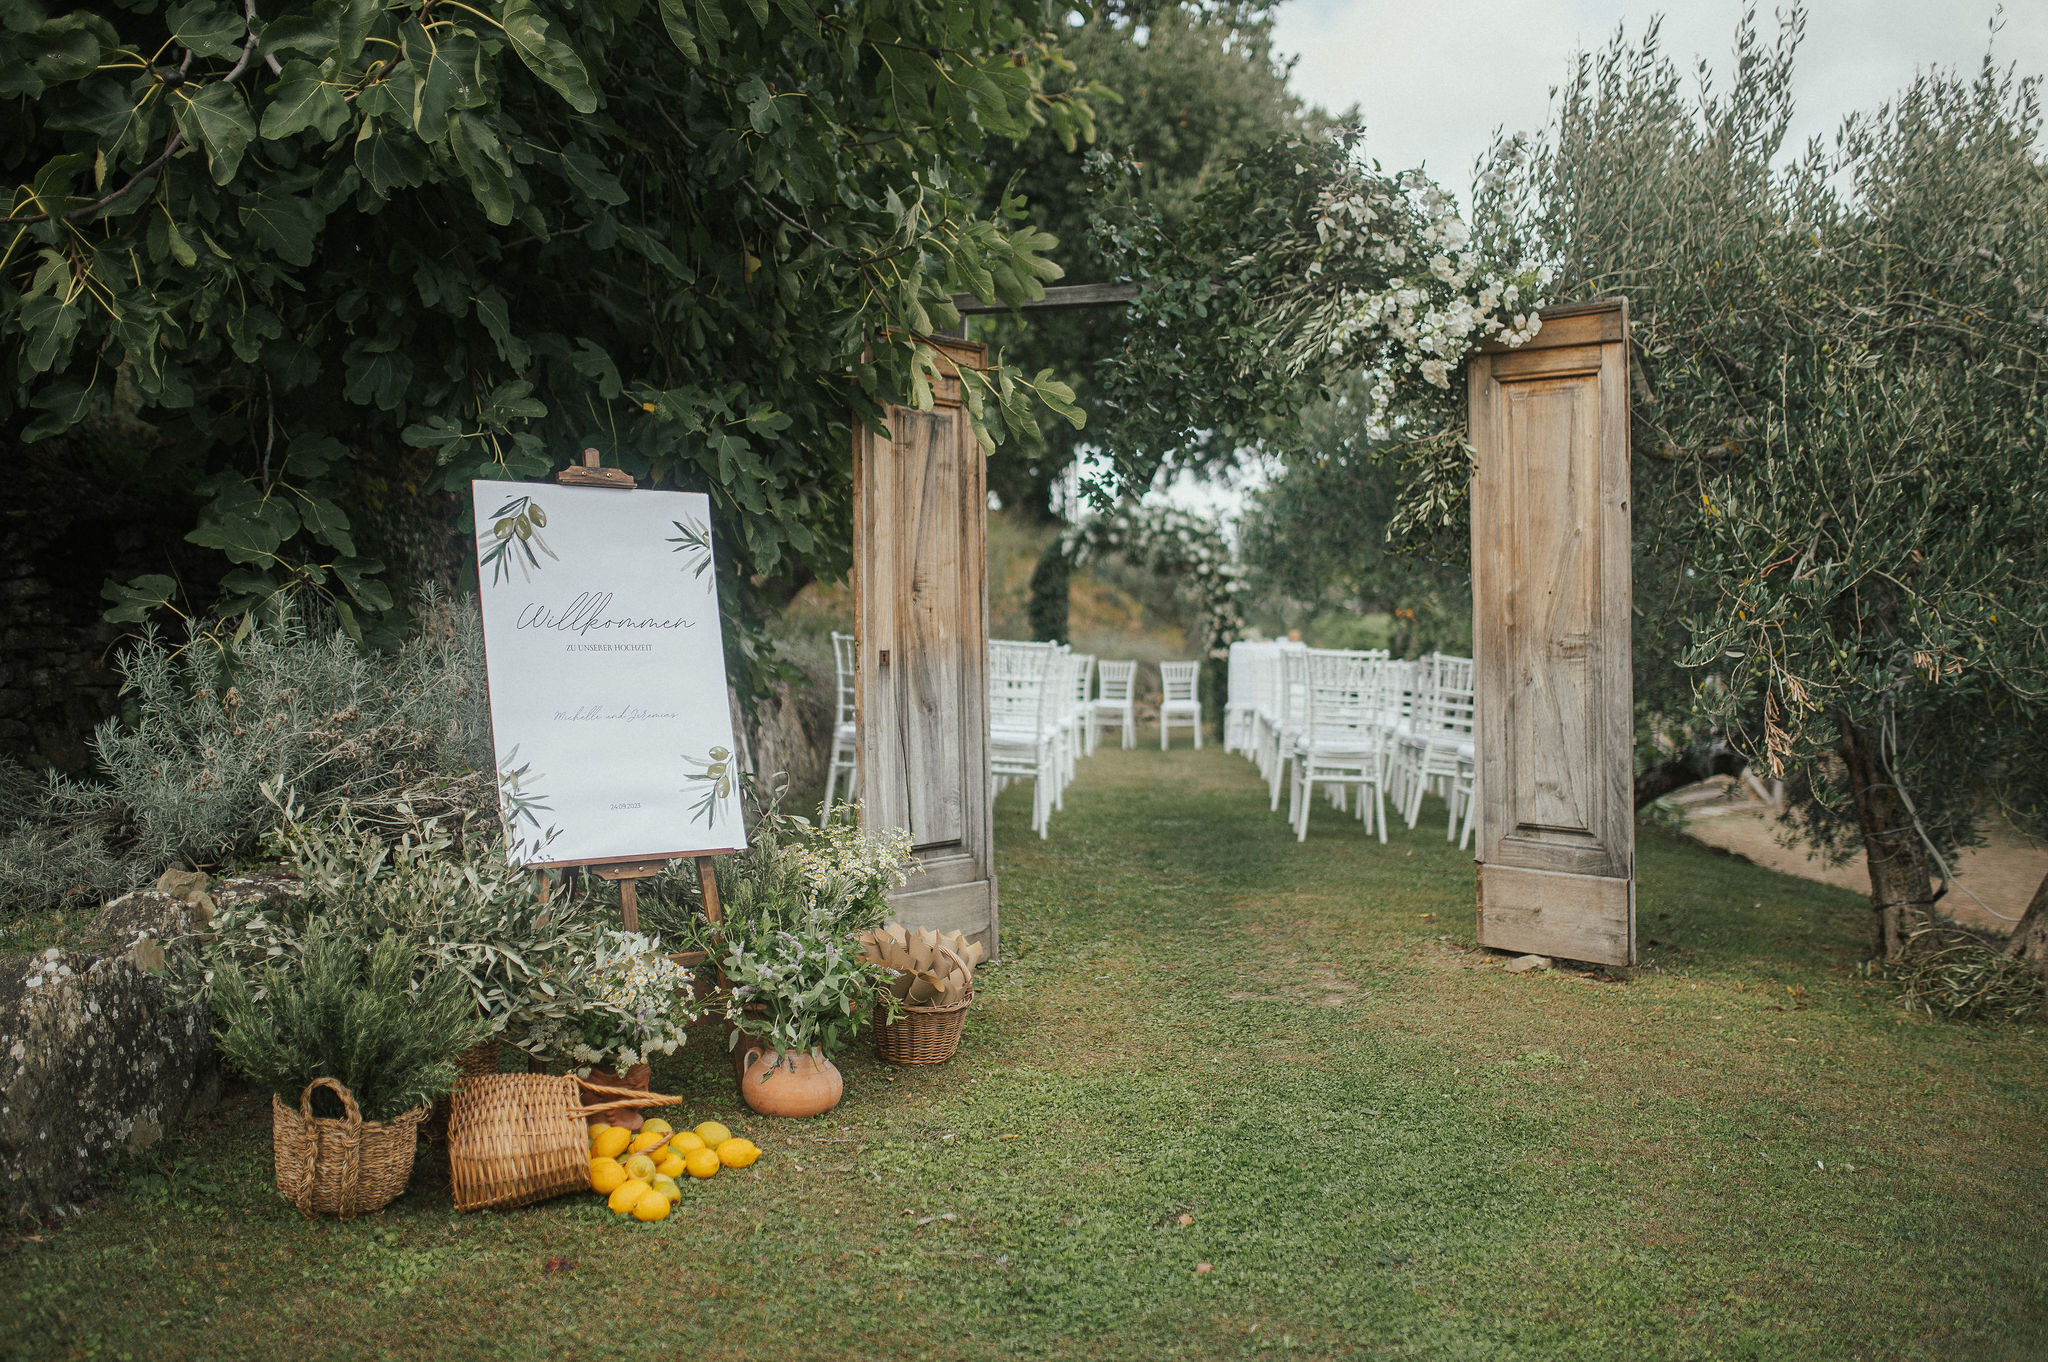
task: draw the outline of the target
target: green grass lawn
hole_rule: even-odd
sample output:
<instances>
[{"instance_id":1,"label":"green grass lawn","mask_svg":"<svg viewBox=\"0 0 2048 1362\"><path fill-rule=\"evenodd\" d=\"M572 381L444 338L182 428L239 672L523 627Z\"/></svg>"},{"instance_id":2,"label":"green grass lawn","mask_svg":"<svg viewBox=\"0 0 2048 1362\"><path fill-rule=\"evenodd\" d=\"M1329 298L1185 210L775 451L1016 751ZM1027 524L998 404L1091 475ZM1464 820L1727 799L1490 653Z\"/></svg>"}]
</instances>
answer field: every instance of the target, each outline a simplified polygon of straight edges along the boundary
<instances>
[{"instance_id":1,"label":"green grass lawn","mask_svg":"<svg viewBox=\"0 0 2048 1362\"><path fill-rule=\"evenodd\" d=\"M508 1214L453 1214L440 1155L424 1150L412 1191L385 1213L349 1224L301 1221L271 1187L267 1099L237 1094L63 1226L17 1242L0 1263L0 1348L25 1357L945 1358L1347 1356L1439 1358L2036 1358L2048 1356L2048 1036L2041 1027L1980 1029L1907 1018L1855 969L1868 933L1864 901L1645 830L1639 843L1644 967L1626 982L1569 971L1512 976L1474 947L1472 859L1444 843L1440 805L1383 847L1324 805L1299 847L1241 758L1152 748L1087 760L1047 843L1028 835L1027 791L999 801L1004 963L987 971L960 1056L938 1070L886 1071L864 1051L848 1057L845 1104L810 1123L745 1117L715 1040L656 1072L690 1120L727 1119L768 1151L756 1167L690 1188L677 1216L653 1227L615 1221L588 1195Z\"/></svg>"}]
</instances>

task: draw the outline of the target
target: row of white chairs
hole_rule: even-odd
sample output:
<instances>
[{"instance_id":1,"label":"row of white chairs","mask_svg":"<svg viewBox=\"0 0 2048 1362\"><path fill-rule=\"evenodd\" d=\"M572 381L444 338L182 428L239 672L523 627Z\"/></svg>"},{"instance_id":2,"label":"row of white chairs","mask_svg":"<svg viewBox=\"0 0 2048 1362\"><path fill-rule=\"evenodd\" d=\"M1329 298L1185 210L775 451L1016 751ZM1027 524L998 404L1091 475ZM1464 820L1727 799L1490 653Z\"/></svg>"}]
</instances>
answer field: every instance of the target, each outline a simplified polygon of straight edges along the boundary
<instances>
[{"instance_id":1,"label":"row of white chairs","mask_svg":"<svg viewBox=\"0 0 2048 1362\"><path fill-rule=\"evenodd\" d=\"M1063 644L992 640L990 646L990 759L995 791L1021 778L1034 782L1033 830L1047 838L1052 814L1063 809L1064 790L1073 778L1077 759L1093 754L1105 732L1116 731L1123 748L1135 747L1137 662L1099 660ZM1166 745L1168 719L1194 723L1199 747L1200 732L1195 663L1161 663L1165 695L1161 709L1162 748Z\"/></svg>"},{"instance_id":2,"label":"row of white chairs","mask_svg":"<svg viewBox=\"0 0 2048 1362\"><path fill-rule=\"evenodd\" d=\"M1060 644L991 639L989 656L991 773L995 792L1016 780L1030 779L1034 784L1033 830L1048 837L1050 815L1060 808L1079 757L1093 754L1104 732L1116 731L1124 748L1135 747L1137 662L1100 660ZM824 820L829 822L839 802L853 800L857 769L854 694L855 639L851 634L832 633L837 686L834 740L825 796ZM1198 662L1161 662L1160 734L1163 751L1173 726L1192 726L1196 748L1202 741Z\"/></svg>"},{"instance_id":3,"label":"row of white chairs","mask_svg":"<svg viewBox=\"0 0 2048 1362\"><path fill-rule=\"evenodd\" d=\"M1388 800L1411 830L1417 823L1424 793L1440 793L1448 808L1447 839L1469 846L1477 803L1473 734L1474 700L1472 660L1435 652L1415 661L1393 659L1386 651L1324 650L1289 642L1242 642L1231 645L1225 718L1225 747L1253 760L1268 781L1270 806L1277 812L1282 784L1290 788L1289 822L1305 841L1312 798L1319 787L1333 805L1347 811L1355 794L1359 819L1385 843Z\"/></svg>"},{"instance_id":4,"label":"row of white chairs","mask_svg":"<svg viewBox=\"0 0 2048 1362\"><path fill-rule=\"evenodd\" d=\"M993 790L999 791L1016 780L1030 779L1033 785L1032 830L1047 838L1052 813L1063 807L1065 790L1078 757L1084 753L1087 734L1094 729L1079 698L1094 659L1057 644L991 640L989 656L989 741Z\"/></svg>"}]
</instances>

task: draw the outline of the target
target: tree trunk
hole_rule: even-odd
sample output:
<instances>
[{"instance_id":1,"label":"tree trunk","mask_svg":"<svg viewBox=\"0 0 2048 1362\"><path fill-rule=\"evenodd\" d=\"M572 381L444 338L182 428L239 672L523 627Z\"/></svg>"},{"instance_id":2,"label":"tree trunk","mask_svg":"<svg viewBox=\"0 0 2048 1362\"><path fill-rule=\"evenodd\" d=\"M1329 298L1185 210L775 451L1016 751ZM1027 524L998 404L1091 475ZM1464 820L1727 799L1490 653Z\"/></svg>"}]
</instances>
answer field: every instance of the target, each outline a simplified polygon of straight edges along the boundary
<instances>
[{"instance_id":1,"label":"tree trunk","mask_svg":"<svg viewBox=\"0 0 2048 1362\"><path fill-rule=\"evenodd\" d=\"M1889 770L1884 765L1876 729L1860 728L1842 720L1838 750L1844 761L1857 809L1868 866L1876 928L1876 948L1886 960L1898 959L1908 936L1931 920L1933 885L1925 847Z\"/></svg>"},{"instance_id":2,"label":"tree trunk","mask_svg":"<svg viewBox=\"0 0 2048 1362\"><path fill-rule=\"evenodd\" d=\"M2037 976L2048 982L2048 876L2044 876L2014 932L2007 948L2007 955L2026 961Z\"/></svg>"}]
</instances>

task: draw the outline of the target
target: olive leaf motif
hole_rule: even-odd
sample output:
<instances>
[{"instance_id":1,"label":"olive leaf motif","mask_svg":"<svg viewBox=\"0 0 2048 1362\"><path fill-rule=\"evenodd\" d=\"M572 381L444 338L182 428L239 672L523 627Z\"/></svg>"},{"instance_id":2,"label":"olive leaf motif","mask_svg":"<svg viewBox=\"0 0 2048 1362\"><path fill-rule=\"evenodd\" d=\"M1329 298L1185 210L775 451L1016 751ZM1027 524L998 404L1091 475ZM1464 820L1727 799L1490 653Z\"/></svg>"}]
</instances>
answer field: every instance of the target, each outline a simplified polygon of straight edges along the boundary
<instances>
[{"instance_id":1,"label":"olive leaf motif","mask_svg":"<svg viewBox=\"0 0 2048 1362\"><path fill-rule=\"evenodd\" d=\"M679 536L671 537L666 541L678 546L672 551L686 555L685 567L695 578L704 579L713 562L710 532L708 525L689 517L671 522L679 532ZM708 579L707 587L715 585L715 579Z\"/></svg>"},{"instance_id":2,"label":"olive leaf motif","mask_svg":"<svg viewBox=\"0 0 2048 1362\"><path fill-rule=\"evenodd\" d=\"M710 747L708 758L700 759L684 755L685 762L704 769L689 773L688 779L693 782L703 782L704 787L689 811L693 821L700 819L709 827L715 823L723 804L731 798L735 784L730 750L722 746ZM690 793L687 785L683 792Z\"/></svg>"},{"instance_id":3,"label":"olive leaf motif","mask_svg":"<svg viewBox=\"0 0 2048 1362\"><path fill-rule=\"evenodd\" d=\"M501 819L515 857L535 856L560 834L560 827L542 828L539 815L553 812L544 795L530 788L543 778L531 774L531 762L518 763L518 748L516 744L501 761L498 775ZM529 826L530 832L519 828L522 822Z\"/></svg>"},{"instance_id":4,"label":"olive leaf motif","mask_svg":"<svg viewBox=\"0 0 2048 1362\"><path fill-rule=\"evenodd\" d=\"M491 568L493 585L509 579L511 566L517 564L525 580L531 580L532 572L542 566L535 552L536 547L551 559L560 561L539 532L549 522L545 511L529 497L521 496L509 501L493 513L494 522L484 539L489 544L479 562Z\"/></svg>"}]
</instances>

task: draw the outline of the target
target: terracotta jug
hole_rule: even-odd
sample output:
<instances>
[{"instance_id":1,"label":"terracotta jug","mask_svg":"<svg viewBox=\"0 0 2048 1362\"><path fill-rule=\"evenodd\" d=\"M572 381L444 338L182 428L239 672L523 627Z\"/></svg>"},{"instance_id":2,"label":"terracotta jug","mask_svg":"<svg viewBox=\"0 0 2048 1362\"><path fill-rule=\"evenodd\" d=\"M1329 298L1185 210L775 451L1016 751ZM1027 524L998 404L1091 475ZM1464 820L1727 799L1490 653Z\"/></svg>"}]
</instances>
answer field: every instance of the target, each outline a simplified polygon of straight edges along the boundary
<instances>
[{"instance_id":1,"label":"terracotta jug","mask_svg":"<svg viewBox=\"0 0 2048 1362\"><path fill-rule=\"evenodd\" d=\"M835 1065L818 1050L792 1056L770 1049L749 1047L737 1055L738 1085L744 1102L761 1114L799 1118L818 1115L835 1107L843 1097L844 1079Z\"/></svg>"},{"instance_id":2,"label":"terracotta jug","mask_svg":"<svg viewBox=\"0 0 2048 1362\"><path fill-rule=\"evenodd\" d=\"M648 1090L651 1080L651 1066L644 1061L630 1067L623 1077L610 1069L592 1068L587 1075L589 1082L610 1087L636 1088L643 1091ZM602 1118L609 1124L637 1132L645 1118L643 1113L636 1109L629 1108L606 1113Z\"/></svg>"},{"instance_id":3,"label":"terracotta jug","mask_svg":"<svg viewBox=\"0 0 2048 1362\"><path fill-rule=\"evenodd\" d=\"M651 1066L644 1061L631 1066L623 1076L611 1070L593 1067L587 1074L588 1082L609 1087L623 1087L645 1091L649 1089L651 1078Z\"/></svg>"}]
</instances>

